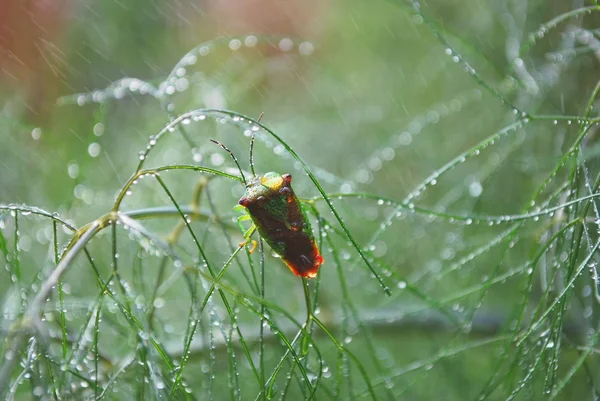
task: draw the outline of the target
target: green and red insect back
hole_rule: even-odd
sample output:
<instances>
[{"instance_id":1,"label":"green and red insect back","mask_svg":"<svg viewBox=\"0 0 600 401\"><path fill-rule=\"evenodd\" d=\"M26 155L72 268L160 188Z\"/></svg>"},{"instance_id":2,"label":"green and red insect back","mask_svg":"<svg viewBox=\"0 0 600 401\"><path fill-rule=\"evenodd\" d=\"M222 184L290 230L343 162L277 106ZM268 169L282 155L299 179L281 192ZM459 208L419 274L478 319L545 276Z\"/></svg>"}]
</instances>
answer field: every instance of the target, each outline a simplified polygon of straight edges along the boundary
<instances>
[{"instance_id":1,"label":"green and red insect back","mask_svg":"<svg viewBox=\"0 0 600 401\"><path fill-rule=\"evenodd\" d=\"M247 182L245 193L238 203L246 208L253 222L261 236L267 243L282 259L294 274L302 277L315 278L323 259L316 244L309 220L301 204L291 186L292 175L288 174L281 175L274 172L270 172L261 177L255 175Z\"/></svg>"},{"instance_id":2,"label":"green and red insect back","mask_svg":"<svg viewBox=\"0 0 600 401\"><path fill-rule=\"evenodd\" d=\"M256 175L254 170L253 155L254 136L252 136L250 147L250 165L253 176L247 181L234 154L223 144L214 140L210 140L219 145L229 153L240 171L241 177L246 187L245 193L238 203L246 209L251 220L261 236L273 250L286 264L295 275L307 278L312 278L316 277L323 260L315 240L309 220L301 203L295 194L291 186L292 175L288 174L281 175L272 171L262 176ZM249 230L246 236L247 241L254 230Z\"/></svg>"}]
</instances>

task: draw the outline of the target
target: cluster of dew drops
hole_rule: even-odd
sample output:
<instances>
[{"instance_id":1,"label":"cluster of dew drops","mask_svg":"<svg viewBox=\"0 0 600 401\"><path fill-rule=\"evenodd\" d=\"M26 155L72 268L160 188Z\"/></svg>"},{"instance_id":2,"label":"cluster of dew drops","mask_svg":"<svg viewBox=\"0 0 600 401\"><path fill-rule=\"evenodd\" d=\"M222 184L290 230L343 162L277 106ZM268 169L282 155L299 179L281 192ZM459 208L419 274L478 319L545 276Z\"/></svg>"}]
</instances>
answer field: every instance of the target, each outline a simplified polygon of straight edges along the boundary
<instances>
[{"instance_id":1,"label":"cluster of dew drops","mask_svg":"<svg viewBox=\"0 0 600 401\"><path fill-rule=\"evenodd\" d=\"M152 84L136 78L122 78L112 83L108 88L66 97L59 99L58 104L74 103L80 106L92 103L102 103L112 99L121 99L128 93L138 93L142 95L149 95L158 99L162 99L176 93L186 91L190 86L188 68L197 64L199 59L210 55L217 47L221 47L222 40L217 39L201 45L188 52L175 66L169 76L156 87ZM313 43L309 41L304 41L296 45L291 38L283 38L275 46L271 40L267 42L284 52L290 52L297 46L298 53L303 56L310 56L315 50ZM258 45L262 38L252 35L241 38L234 38L229 40L228 47L231 51L237 51L243 48L253 48ZM166 109L170 112L174 111L174 105L168 105Z\"/></svg>"},{"instance_id":2,"label":"cluster of dew drops","mask_svg":"<svg viewBox=\"0 0 600 401\"><path fill-rule=\"evenodd\" d=\"M163 99L177 92L183 92L190 87L187 68L196 64L200 58L208 56L221 44L222 40L213 40L195 48L184 56L175 66L173 70L165 80L156 88L151 84L136 78L125 78L115 81L104 90L95 90L89 93L73 95L59 99L58 104L66 104L71 102L81 106L92 103L103 103L112 99L122 99L128 92L154 96L158 99ZM275 44L269 39L268 43L283 52L290 52L296 47L299 54L303 56L310 56L315 50L313 43L309 41L303 41L296 44L292 39L283 37ZM228 48L233 52L246 48L255 48L262 39L252 34L244 37L229 39ZM74 196L89 205L99 201L98 196L92 190L80 182L74 189ZM194 113L189 117L173 121L167 125L167 131L174 132L178 123L186 125L192 121L201 121L206 119L206 115L199 113ZM145 150L139 151L139 158L142 163L165 130L158 134L150 136ZM69 161L67 168L68 177L76 180L80 174L80 167L77 161ZM102 152L102 145L97 141L93 141L88 145L87 152L90 157L97 158ZM225 160L222 154L214 152L211 156L211 162L215 167L223 164ZM96 137L103 136L105 129L104 124L99 122L94 125L93 132ZM202 161L203 156L199 148L193 148L192 153L193 160L198 163ZM34 128L31 133L32 139L36 141L41 139L42 133L41 128ZM258 131L259 126L252 126L243 132L248 137L252 131ZM235 116L230 120L240 123L244 123L244 118ZM167 103L167 111L171 112L175 109L173 103ZM222 117L219 121L226 122L226 118ZM127 190L127 195L131 195L131 190Z\"/></svg>"}]
</instances>

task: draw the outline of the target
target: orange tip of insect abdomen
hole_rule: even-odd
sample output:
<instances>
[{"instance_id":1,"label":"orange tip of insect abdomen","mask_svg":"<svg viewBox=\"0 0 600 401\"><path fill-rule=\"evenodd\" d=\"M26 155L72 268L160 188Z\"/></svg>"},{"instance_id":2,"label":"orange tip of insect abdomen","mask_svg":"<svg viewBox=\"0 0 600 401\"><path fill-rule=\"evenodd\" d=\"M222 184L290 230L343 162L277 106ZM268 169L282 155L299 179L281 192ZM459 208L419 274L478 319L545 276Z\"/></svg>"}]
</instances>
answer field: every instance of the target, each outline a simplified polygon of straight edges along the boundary
<instances>
[{"instance_id":1,"label":"orange tip of insect abdomen","mask_svg":"<svg viewBox=\"0 0 600 401\"><path fill-rule=\"evenodd\" d=\"M300 277L307 278L315 278L318 274L319 267L324 263L324 259L318 252L314 257L314 262L312 266L308 269L304 268L302 270L290 263L286 263L292 272L296 275Z\"/></svg>"}]
</instances>

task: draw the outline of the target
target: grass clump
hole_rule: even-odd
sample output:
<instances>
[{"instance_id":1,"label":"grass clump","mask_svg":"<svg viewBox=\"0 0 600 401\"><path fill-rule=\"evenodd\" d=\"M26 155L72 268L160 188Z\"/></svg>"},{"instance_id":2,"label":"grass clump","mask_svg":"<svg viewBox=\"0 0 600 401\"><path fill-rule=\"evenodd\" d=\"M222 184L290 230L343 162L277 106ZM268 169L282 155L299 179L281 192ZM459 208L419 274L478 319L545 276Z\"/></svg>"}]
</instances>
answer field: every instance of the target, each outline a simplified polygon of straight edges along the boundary
<instances>
[{"instance_id":1,"label":"grass clump","mask_svg":"<svg viewBox=\"0 0 600 401\"><path fill-rule=\"evenodd\" d=\"M321 41L295 40L285 36L253 35L223 37L200 44L184 54L167 72L149 79L121 78L100 89L59 98L56 114L68 116L33 131L16 112L5 111L5 130L29 130L32 141L66 142L53 136L71 124L82 144L72 146L56 171L45 157L38 158L50 183L30 183L25 191L2 194L0 208L0 253L4 269L0 389L8 399L475 399L585 399L597 396L598 221L599 165L597 161L598 84L590 66L597 65L597 4L552 12L534 1L523 20L517 5L502 4L502 19L485 6L468 5L486 24L464 20L457 4L380 3L358 20L365 5L355 4L348 17L333 16ZM210 139L226 143L234 155L246 155L254 137L256 171L291 173L326 263L315 280L295 278L259 237L255 253L245 246L234 208L243 190L246 162L236 165ZM56 199L52 190L34 191L34 186L57 186ZM24 152L27 144L15 142L12 153ZM57 214L29 204L56 206ZM338 43L355 43L353 49L340 49ZM14 161L0 148L7 167Z\"/></svg>"}]
</instances>

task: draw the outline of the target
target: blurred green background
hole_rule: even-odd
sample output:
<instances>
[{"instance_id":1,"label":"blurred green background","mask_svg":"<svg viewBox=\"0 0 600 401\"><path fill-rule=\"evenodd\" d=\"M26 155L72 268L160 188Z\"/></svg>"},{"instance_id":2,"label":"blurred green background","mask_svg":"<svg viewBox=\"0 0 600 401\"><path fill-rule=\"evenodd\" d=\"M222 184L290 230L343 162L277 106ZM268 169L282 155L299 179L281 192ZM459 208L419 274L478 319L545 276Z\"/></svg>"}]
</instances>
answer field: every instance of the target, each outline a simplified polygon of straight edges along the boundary
<instances>
[{"instance_id":1,"label":"blurred green background","mask_svg":"<svg viewBox=\"0 0 600 401\"><path fill-rule=\"evenodd\" d=\"M600 68L599 5L590 1L384 1L284 0L139 1L9 0L0 5L0 266L1 318L4 392L15 399L338 399L464 400L469 399L597 399L599 395L597 251L599 211L595 203L598 164L596 87ZM311 344L294 341L295 360L278 334L292 343L306 317L304 286L268 249L236 255L230 267L226 262L242 240L233 208L244 190L239 181L187 171L170 171L159 175L179 206L188 207L201 184L200 213L189 218L190 226L206 255L205 261L188 229L176 230L181 221L173 202L155 178L147 177L135 184L119 209L126 213L154 207L149 217L138 220L154 238L166 241L179 233L171 248L181 262L165 257L160 244L123 227L105 228L71 264L46 303L38 331L31 331L26 311L56 265L53 252L64 250L73 235L44 216L10 211L25 204L56 213L78 229L108 213L149 145L153 149L143 161L146 168L177 164L204 166L237 175L232 159L209 138L226 143L248 172L249 126L227 118L195 119L154 141L155 136L177 115L200 108L231 110L261 121L297 153L315 176L365 255L393 294L388 298L299 162L264 130L258 130L254 153L257 172L292 173L298 197L313 200L311 220L325 260L318 279L309 282L312 304L331 337L313 323L309 328ZM206 262L217 271L224 267L222 295L214 293L203 310L199 309L210 285ZM264 290L253 285L252 272L258 274L264 257Z\"/></svg>"}]
</instances>

